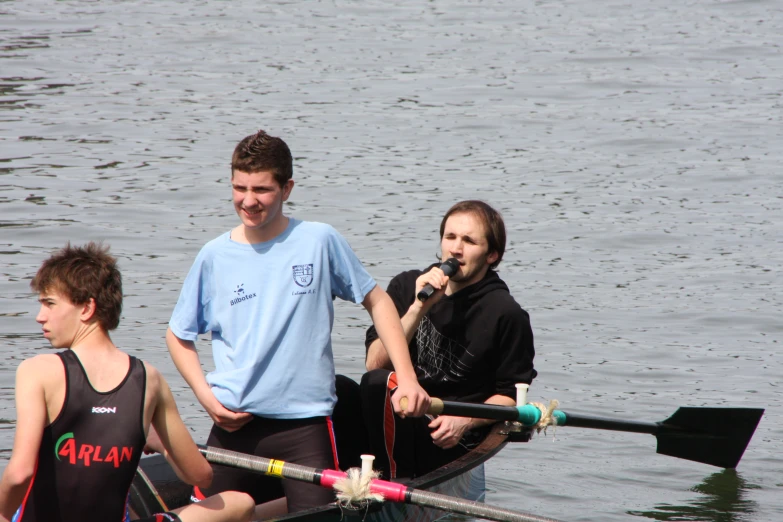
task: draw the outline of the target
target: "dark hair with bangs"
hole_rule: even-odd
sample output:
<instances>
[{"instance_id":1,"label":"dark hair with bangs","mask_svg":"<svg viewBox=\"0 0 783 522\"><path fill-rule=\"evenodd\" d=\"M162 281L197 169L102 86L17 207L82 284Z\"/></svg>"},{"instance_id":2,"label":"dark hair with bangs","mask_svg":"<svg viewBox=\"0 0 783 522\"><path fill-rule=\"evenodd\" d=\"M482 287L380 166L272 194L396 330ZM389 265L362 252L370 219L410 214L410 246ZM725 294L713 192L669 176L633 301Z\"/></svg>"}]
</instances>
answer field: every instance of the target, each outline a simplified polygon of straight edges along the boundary
<instances>
[{"instance_id":1,"label":"dark hair with bangs","mask_svg":"<svg viewBox=\"0 0 783 522\"><path fill-rule=\"evenodd\" d=\"M282 139L268 135L265 131L259 130L256 134L250 135L241 140L234 150L231 163L232 174L236 171L251 173L266 171L272 171L276 182L282 188L288 180L292 179L293 173L292 155L288 146Z\"/></svg>"},{"instance_id":2,"label":"dark hair with bangs","mask_svg":"<svg viewBox=\"0 0 783 522\"><path fill-rule=\"evenodd\" d=\"M503 219L499 212L483 201L475 200L466 200L457 203L452 206L443 217L440 226L440 238L443 238L446 222L451 215L465 213L473 214L483 223L486 234L486 238L488 245L488 253L494 252L498 254L498 259L488 267L493 270L498 266L502 259L505 251L506 243L506 233Z\"/></svg>"},{"instance_id":3,"label":"dark hair with bangs","mask_svg":"<svg viewBox=\"0 0 783 522\"><path fill-rule=\"evenodd\" d=\"M40 293L55 291L64 295L72 304L81 305L88 303L91 298L95 300L95 317L100 326L107 332L115 329L119 324L123 300L121 275L116 265L116 259L108 253L110 247L90 242L82 247L71 246L68 242L64 248L56 252L42 264L30 284L33 291Z\"/></svg>"}]
</instances>

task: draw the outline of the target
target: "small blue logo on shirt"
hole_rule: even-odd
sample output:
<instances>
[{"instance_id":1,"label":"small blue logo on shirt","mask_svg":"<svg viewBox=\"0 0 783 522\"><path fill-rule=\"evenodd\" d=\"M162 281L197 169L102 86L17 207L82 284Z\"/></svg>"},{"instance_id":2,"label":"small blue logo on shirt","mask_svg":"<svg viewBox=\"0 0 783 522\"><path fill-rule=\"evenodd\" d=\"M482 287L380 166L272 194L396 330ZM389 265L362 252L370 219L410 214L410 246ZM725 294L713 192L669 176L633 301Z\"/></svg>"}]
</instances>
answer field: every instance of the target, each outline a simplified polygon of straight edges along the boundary
<instances>
[{"instance_id":1,"label":"small blue logo on shirt","mask_svg":"<svg viewBox=\"0 0 783 522\"><path fill-rule=\"evenodd\" d=\"M304 265L295 265L292 267L293 273L293 277L294 281L298 286L303 287L307 287L312 283L313 279L313 264L308 264Z\"/></svg>"},{"instance_id":2,"label":"small blue logo on shirt","mask_svg":"<svg viewBox=\"0 0 783 522\"><path fill-rule=\"evenodd\" d=\"M232 306L243 301L256 297L256 293L250 293L246 294L243 285L245 284L239 284L234 291L234 292L238 297L230 301L230 305Z\"/></svg>"}]
</instances>

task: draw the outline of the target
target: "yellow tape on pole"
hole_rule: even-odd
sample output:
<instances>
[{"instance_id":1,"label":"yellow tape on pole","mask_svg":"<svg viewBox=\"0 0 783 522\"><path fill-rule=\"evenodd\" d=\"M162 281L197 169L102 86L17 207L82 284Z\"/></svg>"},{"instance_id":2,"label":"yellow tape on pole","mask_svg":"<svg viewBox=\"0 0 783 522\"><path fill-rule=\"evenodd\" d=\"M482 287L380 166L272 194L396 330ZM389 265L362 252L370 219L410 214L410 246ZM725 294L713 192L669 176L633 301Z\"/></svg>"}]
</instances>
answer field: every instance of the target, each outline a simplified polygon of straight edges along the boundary
<instances>
[{"instance_id":1,"label":"yellow tape on pole","mask_svg":"<svg viewBox=\"0 0 783 522\"><path fill-rule=\"evenodd\" d=\"M286 462L274 459L270 461L266 474L274 476L282 477L283 468Z\"/></svg>"}]
</instances>

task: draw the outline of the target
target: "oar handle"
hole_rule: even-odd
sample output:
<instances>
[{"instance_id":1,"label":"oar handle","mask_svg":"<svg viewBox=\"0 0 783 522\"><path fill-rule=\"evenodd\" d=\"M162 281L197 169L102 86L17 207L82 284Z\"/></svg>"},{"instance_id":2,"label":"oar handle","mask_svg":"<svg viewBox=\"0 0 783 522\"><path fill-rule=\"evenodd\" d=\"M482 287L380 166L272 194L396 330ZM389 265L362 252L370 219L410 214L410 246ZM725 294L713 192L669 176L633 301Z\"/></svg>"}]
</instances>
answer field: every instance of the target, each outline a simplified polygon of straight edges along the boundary
<instances>
[{"instance_id":1,"label":"oar handle","mask_svg":"<svg viewBox=\"0 0 783 522\"><path fill-rule=\"evenodd\" d=\"M445 401L439 398L432 397L430 406L427 413L434 415L444 414L454 416L513 421L519 422L527 427L534 426L541 420L541 412L535 405L527 404L520 406L506 406L478 403L472 403ZM559 424L565 421L564 414L557 409L552 414ZM408 402L407 396L400 399L401 410L406 411Z\"/></svg>"},{"instance_id":2,"label":"oar handle","mask_svg":"<svg viewBox=\"0 0 783 522\"><path fill-rule=\"evenodd\" d=\"M441 399L432 397L430 407L428 408L427 413L433 415L438 415L442 413L444 407L444 403ZM402 411L406 411L408 403L408 398L403 396L400 400L400 406Z\"/></svg>"}]
</instances>

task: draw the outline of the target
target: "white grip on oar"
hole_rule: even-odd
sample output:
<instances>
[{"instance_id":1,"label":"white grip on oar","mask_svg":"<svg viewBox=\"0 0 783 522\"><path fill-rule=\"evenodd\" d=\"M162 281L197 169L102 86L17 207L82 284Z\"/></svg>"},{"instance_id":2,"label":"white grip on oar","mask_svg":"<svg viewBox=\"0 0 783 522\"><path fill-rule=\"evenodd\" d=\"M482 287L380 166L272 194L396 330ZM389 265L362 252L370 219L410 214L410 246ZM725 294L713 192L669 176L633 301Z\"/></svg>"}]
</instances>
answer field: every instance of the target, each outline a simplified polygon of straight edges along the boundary
<instances>
[{"instance_id":1,"label":"white grip on oar","mask_svg":"<svg viewBox=\"0 0 783 522\"><path fill-rule=\"evenodd\" d=\"M527 393L530 385L523 383L518 383L515 385L517 390L516 403L517 406L525 406L527 403Z\"/></svg>"},{"instance_id":2,"label":"white grip on oar","mask_svg":"<svg viewBox=\"0 0 783 522\"><path fill-rule=\"evenodd\" d=\"M361 474L362 478L367 476L373 472L373 464L375 457L372 455L363 454L360 457L362 461Z\"/></svg>"}]
</instances>

